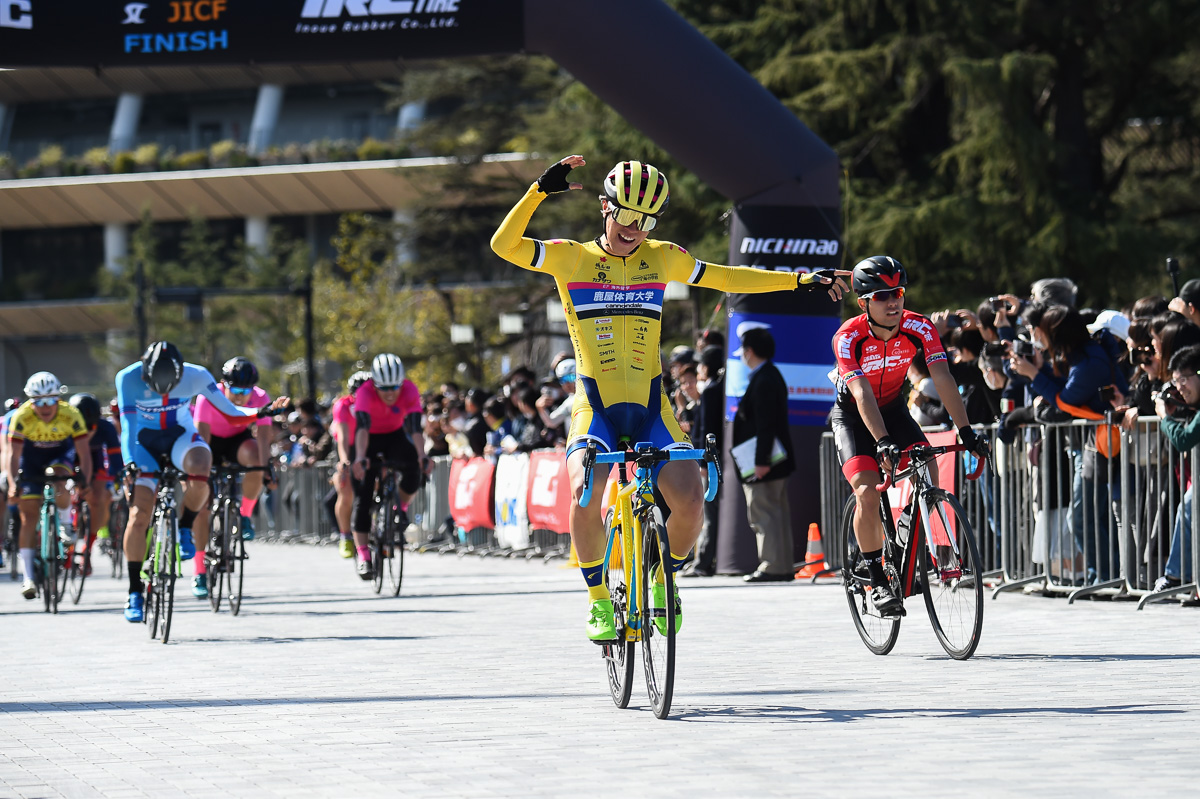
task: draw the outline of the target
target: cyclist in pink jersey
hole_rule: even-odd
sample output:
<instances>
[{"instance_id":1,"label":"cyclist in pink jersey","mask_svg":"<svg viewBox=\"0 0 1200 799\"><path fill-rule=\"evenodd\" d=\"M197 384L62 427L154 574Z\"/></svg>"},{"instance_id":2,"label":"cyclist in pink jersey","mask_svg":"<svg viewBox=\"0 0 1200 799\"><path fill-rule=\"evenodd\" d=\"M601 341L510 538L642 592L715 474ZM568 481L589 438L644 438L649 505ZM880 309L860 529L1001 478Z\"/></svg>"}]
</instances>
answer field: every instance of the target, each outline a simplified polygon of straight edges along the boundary
<instances>
[{"instance_id":1,"label":"cyclist in pink jersey","mask_svg":"<svg viewBox=\"0 0 1200 799\"><path fill-rule=\"evenodd\" d=\"M370 580L373 576L368 540L373 492L380 468L376 456L395 465L400 475L400 500L405 505L419 489L427 460L424 456L424 440L421 430L422 408L418 388L406 379L403 364L397 355L386 353L376 356L372 364L371 379L362 384L355 393L354 406L356 425L354 440L354 460L351 467L355 499L353 505L353 532L359 561L357 569L360 579ZM407 529L407 520L402 517L400 528Z\"/></svg>"},{"instance_id":2,"label":"cyclist in pink jersey","mask_svg":"<svg viewBox=\"0 0 1200 799\"><path fill-rule=\"evenodd\" d=\"M222 413L204 396L199 396L193 408L193 418L199 435L210 444L213 465L232 464L253 467L269 464L271 418L265 417L239 424ZM217 388L235 405L246 408L260 408L268 406L271 400L268 394L257 386L258 372L252 361L240 356L228 360L222 367L222 379ZM240 528L244 540L252 540L255 535L251 517L263 486L265 472L249 472L242 476L242 491ZM202 551L207 544L211 511L210 503L205 503L197 515L193 530L197 551ZM196 557L193 595L201 599L208 598L204 557Z\"/></svg>"},{"instance_id":3,"label":"cyclist in pink jersey","mask_svg":"<svg viewBox=\"0 0 1200 799\"><path fill-rule=\"evenodd\" d=\"M351 528L351 514L354 496L350 478L350 467L354 458L353 450L356 424L354 409L355 394L362 385L371 379L371 372L360 371L353 374L347 382L348 394L338 399L332 406L331 434L334 440L338 459L335 471L331 478L332 488L325 501L327 507L332 506L332 514L340 535L339 551L343 558L353 558L355 553Z\"/></svg>"}]
</instances>

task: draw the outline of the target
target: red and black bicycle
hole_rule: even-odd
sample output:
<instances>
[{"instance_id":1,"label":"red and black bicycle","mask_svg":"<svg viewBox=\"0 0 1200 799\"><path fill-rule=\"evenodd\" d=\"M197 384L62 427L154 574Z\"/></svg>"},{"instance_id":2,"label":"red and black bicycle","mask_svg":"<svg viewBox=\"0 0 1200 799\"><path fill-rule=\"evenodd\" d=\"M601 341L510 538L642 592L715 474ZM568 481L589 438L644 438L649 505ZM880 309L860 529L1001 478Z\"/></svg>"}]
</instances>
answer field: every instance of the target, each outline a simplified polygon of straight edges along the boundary
<instances>
[{"instance_id":1,"label":"red and black bicycle","mask_svg":"<svg viewBox=\"0 0 1200 799\"><path fill-rule=\"evenodd\" d=\"M933 628L942 647L953 659L968 660L978 647L983 623L983 590L982 569L974 533L968 518L953 493L935 485L929 470L940 455L967 451L962 445L936 446L918 444L908 448L877 489L881 492L880 510L885 533L884 568L894 593L902 600L921 593ZM857 504L853 495L848 500L842 516L843 565L842 577L854 624L867 648L877 655L888 655L897 641L902 615L883 616L870 600L871 579L852 527ZM911 481L911 497L895 519L886 490L905 477ZM979 457L968 479L978 479L986 463Z\"/></svg>"}]
</instances>

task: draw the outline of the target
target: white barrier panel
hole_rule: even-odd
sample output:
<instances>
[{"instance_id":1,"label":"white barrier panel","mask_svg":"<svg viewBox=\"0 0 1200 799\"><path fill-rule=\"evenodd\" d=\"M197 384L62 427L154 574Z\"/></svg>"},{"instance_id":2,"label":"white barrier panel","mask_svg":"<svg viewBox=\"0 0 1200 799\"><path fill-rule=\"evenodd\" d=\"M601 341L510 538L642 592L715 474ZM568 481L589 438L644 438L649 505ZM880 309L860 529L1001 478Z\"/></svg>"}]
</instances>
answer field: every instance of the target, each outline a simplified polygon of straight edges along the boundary
<instances>
[{"instance_id":1,"label":"white barrier panel","mask_svg":"<svg viewBox=\"0 0 1200 799\"><path fill-rule=\"evenodd\" d=\"M498 460L495 475L495 534L498 545L505 548L522 549L531 545L527 513L527 484L529 465L529 455L525 453L501 455Z\"/></svg>"}]
</instances>

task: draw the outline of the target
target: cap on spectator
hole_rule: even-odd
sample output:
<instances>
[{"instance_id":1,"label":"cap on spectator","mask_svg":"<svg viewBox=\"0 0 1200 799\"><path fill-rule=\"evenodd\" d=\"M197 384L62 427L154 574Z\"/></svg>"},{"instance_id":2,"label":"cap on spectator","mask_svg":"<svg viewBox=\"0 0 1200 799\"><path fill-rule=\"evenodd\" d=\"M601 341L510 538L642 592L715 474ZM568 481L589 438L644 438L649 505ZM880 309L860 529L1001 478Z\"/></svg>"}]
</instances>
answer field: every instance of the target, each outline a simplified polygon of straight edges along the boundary
<instances>
[{"instance_id":1,"label":"cap on spectator","mask_svg":"<svg viewBox=\"0 0 1200 799\"><path fill-rule=\"evenodd\" d=\"M1104 310L1097 315L1095 322L1087 326L1088 331L1093 334L1104 328L1120 341L1124 341L1128 336L1130 321L1124 314L1114 310Z\"/></svg>"},{"instance_id":2,"label":"cap on spectator","mask_svg":"<svg viewBox=\"0 0 1200 799\"><path fill-rule=\"evenodd\" d=\"M939 400L940 397L935 385L931 378L926 377L921 379L917 384L915 388L918 393L935 400Z\"/></svg>"},{"instance_id":3,"label":"cap on spectator","mask_svg":"<svg viewBox=\"0 0 1200 799\"><path fill-rule=\"evenodd\" d=\"M1180 289L1179 296L1184 302L1200 308L1200 279L1194 279L1186 282Z\"/></svg>"},{"instance_id":4,"label":"cap on spectator","mask_svg":"<svg viewBox=\"0 0 1200 799\"><path fill-rule=\"evenodd\" d=\"M684 345L679 345L672 350L669 359L669 363L674 364L678 364L691 363L695 362L695 353L693 349Z\"/></svg>"},{"instance_id":5,"label":"cap on spectator","mask_svg":"<svg viewBox=\"0 0 1200 799\"><path fill-rule=\"evenodd\" d=\"M288 415L287 420L289 424L301 422L303 418L301 414L297 411L293 411Z\"/></svg>"},{"instance_id":6,"label":"cap on spectator","mask_svg":"<svg viewBox=\"0 0 1200 799\"><path fill-rule=\"evenodd\" d=\"M574 382L576 379L576 360L568 358L559 362L555 368L555 377L560 382Z\"/></svg>"}]
</instances>

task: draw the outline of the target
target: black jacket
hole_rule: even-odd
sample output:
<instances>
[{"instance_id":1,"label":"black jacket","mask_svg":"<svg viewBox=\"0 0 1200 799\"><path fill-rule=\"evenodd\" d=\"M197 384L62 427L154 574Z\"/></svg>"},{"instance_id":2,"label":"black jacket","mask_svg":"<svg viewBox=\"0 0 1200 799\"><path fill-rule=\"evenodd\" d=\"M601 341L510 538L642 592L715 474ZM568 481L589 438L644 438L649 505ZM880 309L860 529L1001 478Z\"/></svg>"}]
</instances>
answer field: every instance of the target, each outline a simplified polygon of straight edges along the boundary
<instances>
[{"instance_id":1,"label":"black jacket","mask_svg":"<svg viewBox=\"0 0 1200 799\"><path fill-rule=\"evenodd\" d=\"M723 446L724 426L725 383L723 373L719 379L711 381L701 393L698 416L693 431L692 441L696 446L703 447L706 436L711 433L715 436L717 452L721 451Z\"/></svg>"},{"instance_id":2,"label":"black jacket","mask_svg":"<svg viewBox=\"0 0 1200 799\"><path fill-rule=\"evenodd\" d=\"M779 371L772 362L766 361L751 377L744 396L740 400L733 422L732 445L736 446L757 435L756 465L769 465L774 440L778 439L783 445L787 454L786 459L777 464L762 478L762 482L786 478L794 469L794 457L790 433L787 402L788 398L787 385Z\"/></svg>"}]
</instances>

